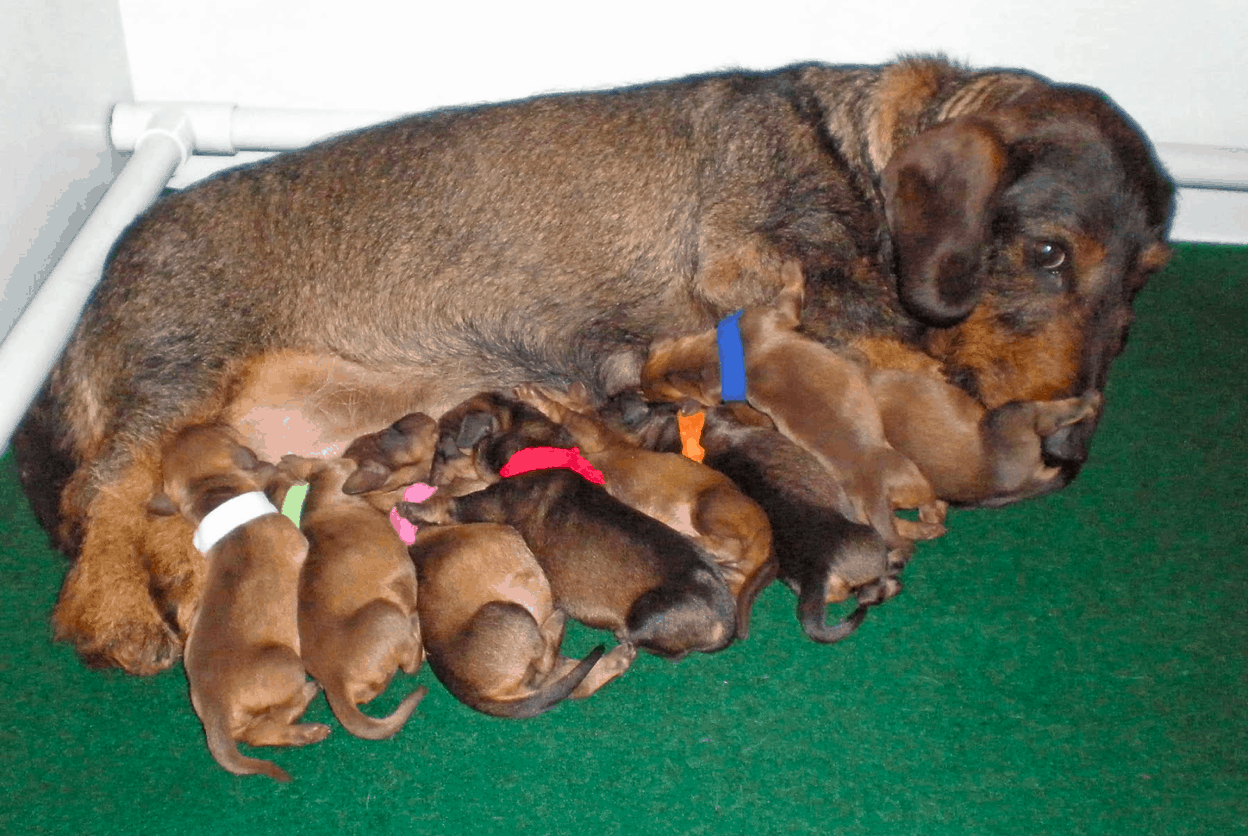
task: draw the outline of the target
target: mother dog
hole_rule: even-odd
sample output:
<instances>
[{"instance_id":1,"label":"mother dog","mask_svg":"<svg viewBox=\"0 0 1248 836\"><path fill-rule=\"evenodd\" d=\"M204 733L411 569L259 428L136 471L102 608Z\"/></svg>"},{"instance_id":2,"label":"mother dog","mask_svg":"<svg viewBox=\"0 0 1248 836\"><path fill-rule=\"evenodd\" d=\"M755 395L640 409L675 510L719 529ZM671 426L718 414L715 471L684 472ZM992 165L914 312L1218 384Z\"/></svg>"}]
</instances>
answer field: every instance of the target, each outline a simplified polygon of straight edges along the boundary
<instances>
[{"instance_id":1,"label":"mother dog","mask_svg":"<svg viewBox=\"0 0 1248 836\"><path fill-rule=\"evenodd\" d=\"M1100 388L1131 321L1130 301L1149 273L1164 266L1173 188L1137 127L1100 93L1013 71L974 72L938 59L911 59L880 67L798 66L766 73L734 72L609 92L560 96L411 117L224 174L158 203L123 236L62 360L18 438L24 484L61 549L75 556L53 615L54 628L88 660L145 675L172 664L198 601L203 567L184 522L148 517L161 441L188 424L221 419L239 429L261 457L332 454L412 411L436 416L468 395L532 380L558 385L581 380L599 396L634 386L647 343L655 336L708 328L721 316L774 295L783 261L798 259L808 280L802 328L824 342L857 347L879 367L935 368L990 408L1012 400L1062 398ZM1047 456L1077 471L1096 416L1045 441Z\"/></svg>"}]
</instances>

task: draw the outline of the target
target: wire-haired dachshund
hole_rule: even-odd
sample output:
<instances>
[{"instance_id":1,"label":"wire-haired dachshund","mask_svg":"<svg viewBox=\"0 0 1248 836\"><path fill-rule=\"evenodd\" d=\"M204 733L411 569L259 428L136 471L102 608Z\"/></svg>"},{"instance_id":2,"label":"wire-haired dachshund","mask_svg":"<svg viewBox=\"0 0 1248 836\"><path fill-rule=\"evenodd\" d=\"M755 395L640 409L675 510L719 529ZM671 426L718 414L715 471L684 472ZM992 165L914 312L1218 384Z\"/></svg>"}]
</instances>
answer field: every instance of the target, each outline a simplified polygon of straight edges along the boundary
<instances>
[{"instance_id":1,"label":"wire-haired dachshund","mask_svg":"<svg viewBox=\"0 0 1248 836\"><path fill-rule=\"evenodd\" d=\"M1101 389L1131 322L1131 298L1165 262L1174 189L1137 126L1100 92L1013 70L977 71L936 58L910 58L879 66L798 65L764 72L733 71L614 90L557 95L411 116L218 175L160 201L126 230L45 391L16 438L22 482L59 548L75 556L53 615L54 632L92 662L150 674L176 659L184 625L167 625L162 613L188 611L201 592L202 560L144 512L164 441L181 426L222 421L238 429L261 458L340 455L349 442L416 410L436 417L475 392L535 381L561 387L581 380L597 398L636 387L646 348L656 338L702 330L736 310L768 302L782 285L781 265L796 260L809 283L800 314L804 333L820 342L855 348L877 368L909 368L916 357L936 358L954 383L991 409L1013 401L1059 400ZM1048 455L1073 474L1085 455L1095 420L1072 425Z\"/></svg>"}]
</instances>

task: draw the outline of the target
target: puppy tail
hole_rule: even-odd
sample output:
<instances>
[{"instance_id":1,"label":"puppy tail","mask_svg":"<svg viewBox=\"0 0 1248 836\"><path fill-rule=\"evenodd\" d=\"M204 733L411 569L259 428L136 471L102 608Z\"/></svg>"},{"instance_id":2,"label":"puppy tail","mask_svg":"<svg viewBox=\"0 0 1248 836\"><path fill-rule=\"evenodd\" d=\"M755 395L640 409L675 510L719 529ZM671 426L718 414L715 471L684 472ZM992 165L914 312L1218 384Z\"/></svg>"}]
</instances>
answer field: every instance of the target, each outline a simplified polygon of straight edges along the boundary
<instances>
[{"instance_id":1,"label":"puppy tail","mask_svg":"<svg viewBox=\"0 0 1248 836\"><path fill-rule=\"evenodd\" d=\"M803 630L810 639L822 643L833 643L841 641L854 633L864 620L870 607L861 603L851 614L832 625L826 624L826 606L823 596L823 589L817 585L811 585L810 589L804 589L799 597L798 618Z\"/></svg>"},{"instance_id":2,"label":"puppy tail","mask_svg":"<svg viewBox=\"0 0 1248 836\"><path fill-rule=\"evenodd\" d=\"M599 645L588 654L566 675L560 680L522 700L511 702L488 702L483 705L474 706L485 713L519 719L534 717L548 710L568 697L586 677L605 653L605 645Z\"/></svg>"},{"instance_id":3,"label":"puppy tail","mask_svg":"<svg viewBox=\"0 0 1248 836\"><path fill-rule=\"evenodd\" d=\"M330 683L324 689L327 700L335 716L346 730L356 737L372 740L386 739L393 736L401 729L429 690L424 686L418 687L402 701L396 710L385 718L373 718L362 713L356 704L346 693L342 683Z\"/></svg>"},{"instance_id":4,"label":"puppy tail","mask_svg":"<svg viewBox=\"0 0 1248 836\"><path fill-rule=\"evenodd\" d=\"M239 750L236 742L227 731L223 722L206 717L204 724L206 740L210 752L219 765L231 773L237 775L263 774L280 782L289 782L293 779L287 772L271 762L243 755Z\"/></svg>"}]
</instances>

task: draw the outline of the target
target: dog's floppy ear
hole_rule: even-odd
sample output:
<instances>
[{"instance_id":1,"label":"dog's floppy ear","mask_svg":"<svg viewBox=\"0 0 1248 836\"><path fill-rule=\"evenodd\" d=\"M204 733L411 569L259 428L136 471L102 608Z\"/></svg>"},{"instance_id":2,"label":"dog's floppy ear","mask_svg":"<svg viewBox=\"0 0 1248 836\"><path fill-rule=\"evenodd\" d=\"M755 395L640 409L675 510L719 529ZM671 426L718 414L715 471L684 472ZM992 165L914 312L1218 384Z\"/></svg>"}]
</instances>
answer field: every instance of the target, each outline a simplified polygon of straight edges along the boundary
<instances>
[{"instance_id":1,"label":"dog's floppy ear","mask_svg":"<svg viewBox=\"0 0 1248 836\"><path fill-rule=\"evenodd\" d=\"M896 247L899 298L905 308L918 319L941 328L954 325L967 317L978 302L982 261L990 234L990 214L1005 177L1008 162L1005 144L995 130L983 120L968 117L945 123L923 133L896 152L883 171L881 184L888 224Z\"/></svg>"}]
</instances>

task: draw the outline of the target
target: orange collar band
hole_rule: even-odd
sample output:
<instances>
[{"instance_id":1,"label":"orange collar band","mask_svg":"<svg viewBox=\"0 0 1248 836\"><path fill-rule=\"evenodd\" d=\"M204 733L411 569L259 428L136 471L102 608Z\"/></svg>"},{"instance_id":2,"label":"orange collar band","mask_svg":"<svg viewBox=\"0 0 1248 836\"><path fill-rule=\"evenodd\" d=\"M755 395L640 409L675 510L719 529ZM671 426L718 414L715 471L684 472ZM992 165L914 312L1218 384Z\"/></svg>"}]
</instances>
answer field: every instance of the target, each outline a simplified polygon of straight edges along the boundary
<instances>
[{"instance_id":1,"label":"orange collar band","mask_svg":"<svg viewBox=\"0 0 1248 836\"><path fill-rule=\"evenodd\" d=\"M677 415L678 426L682 445L682 454L696 462L702 462L707 451L699 444L705 423L705 413L698 412L691 415Z\"/></svg>"}]
</instances>

